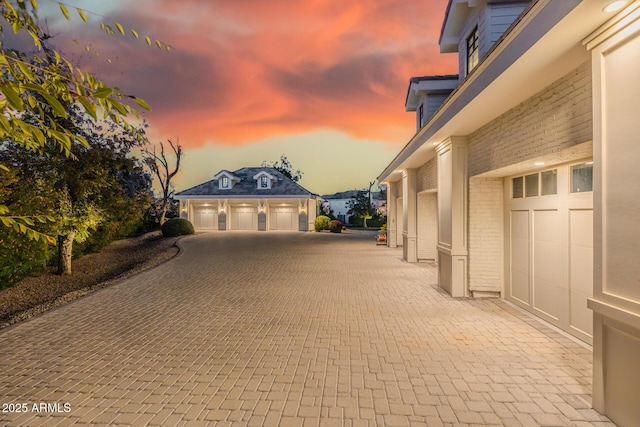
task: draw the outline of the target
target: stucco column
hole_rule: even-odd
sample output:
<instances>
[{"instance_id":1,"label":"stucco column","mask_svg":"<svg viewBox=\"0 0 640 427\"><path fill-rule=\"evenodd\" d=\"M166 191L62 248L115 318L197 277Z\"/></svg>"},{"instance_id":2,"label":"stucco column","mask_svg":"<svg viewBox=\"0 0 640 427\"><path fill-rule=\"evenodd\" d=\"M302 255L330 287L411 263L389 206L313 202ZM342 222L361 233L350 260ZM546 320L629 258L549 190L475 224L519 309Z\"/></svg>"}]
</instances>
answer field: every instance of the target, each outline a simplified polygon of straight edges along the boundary
<instances>
[{"instance_id":1,"label":"stucco column","mask_svg":"<svg viewBox=\"0 0 640 427\"><path fill-rule=\"evenodd\" d=\"M266 231L267 229L267 204L266 200L260 200L257 202L258 216L258 230L261 231Z\"/></svg>"},{"instance_id":2,"label":"stucco column","mask_svg":"<svg viewBox=\"0 0 640 427\"><path fill-rule=\"evenodd\" d=\"M594 163L593 168L594 246L593 297L588 300L588 307L593 310L593 407L620 426L634 426L640 419L640 406L637 401L640 394L640 372L637 367L640 356L640 265L637 260L640 255L640 229L638 225L638 213L640 209L640 172L638 165L640 150L637 139L640 132L640 87L636 84L640 77L640 32L640 16L628 8L585 39L587 48L592 51L593 117L593 135Z\"/></svg>"},{"instance_id":3,"label":"stucco column","mask_svg":"<svg viewBox=\"0 0 640 427\"><path fill-rule=\"evenodd\" d=\"M436 148L438 163L438 243L437 247L438 255L439 285L454 297L462 297L467 296L468 285L467 280L468 257L467 238L467 170L466 166L467 150L467 142L465 137L450 137L444 141Z\"/></svg>"},{"instance_id":4,"label":"stucco column","mask_svg":"<svg viewBox=\"0 0 640 427\"><path fill-rule=\"evenodd\" d=\"M403 195L403 258L409 262L417 262L417 214L416 169L407 169L403 171L402 185Z\"/></svg>"},{"instance_id":5,"label":"stucco column","mask_svg":"<svg viewBox=\"0 0 640 427\"><path fill-rule=\"evenodd\" d=\"M318 205L317 204L316 199L312 198L307 200L307 216L308 214L307 221L308 219L307 227L306 231L310 231L315 229L315 220L317 216Z\"/></svg>"},{"instance_id":6,"label":"stucco column","mask_svg":"<svg viewBox=\"0 0 640 427\"><path fill-rule=\"evenodd\" d=\"M219 201L218 224L218 230L222 231L223 230L228 230L229 228L228 211L229 213L228 200L224 199Z\"/></svg>"},{"instance_id":7,"label":"stucco column","mask_svg":"<svg viewBox=\"0 0 640 427\"><path fill-rule=\"evenodd\" d=\"M392 248L397 248L398 219L397 206L398 190L399 182L392 182L387 184L387 245Z\"/></svg>"}]
</instances>

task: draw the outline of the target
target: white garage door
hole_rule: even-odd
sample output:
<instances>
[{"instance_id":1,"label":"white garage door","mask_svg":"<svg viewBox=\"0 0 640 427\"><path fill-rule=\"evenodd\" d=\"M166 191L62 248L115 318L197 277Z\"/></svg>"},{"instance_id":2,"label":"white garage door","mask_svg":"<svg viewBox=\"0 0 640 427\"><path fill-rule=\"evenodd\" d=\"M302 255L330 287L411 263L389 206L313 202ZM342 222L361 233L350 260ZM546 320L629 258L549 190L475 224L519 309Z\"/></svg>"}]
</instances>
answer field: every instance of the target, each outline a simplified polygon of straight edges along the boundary
<instances>
[{"instance_id":1,"label":"white garage door","mask_svg":"<svg viewBox=\"0 0 640 427\"><path fill-rule=\"evenodd\" d=\"M289 206L278 207L271 207L269 210L270 222L269 226L271 230L299 230L297 207Z\"/></svg>"},{"instance_id":2,"label":"white garage door","mask_svg":"<svg viewBox=\"0 0 640 427\"><path fill-rule=\"evenodd\" d=\"M194 207L194 218L193 225L196 230L213 230L217 229L217 210L212 207Z\"/></svg>"},{"instance_id":3,"label":"white garage door","mask_svg":"<svg viewBox=\"0 0 640 427\"><path fill-rule=\"evenodd\" d=\"M231 207L231 230L257 230L258 228L257 208L251 207Z\"/></svg>"},{"instance_id":4,"label":"white garage door","mask_svg":"<svg viewBox=\"0 0 640 427\"><path fill-rule=\"evenodd\" d=\"M593 225L592 168L590 164L584 163L576 165L565 166L552 170L512 177L505 181L506 267L507 273L506 298L547 321L587 342L592 343L592 316L586 301L592 296L593 284Z\"/></svg>"},{"instance_id":5,"label":"white garage door","mask_svg":"<svg viewBox=\"0 0 640 427\"><path fill-rule=\"evenodd\" d=\"M438 257L436 248L437 242L437 192L423 192L417 194L417 256L419 260L434 260Z\"/></svg>"}]
</instances>

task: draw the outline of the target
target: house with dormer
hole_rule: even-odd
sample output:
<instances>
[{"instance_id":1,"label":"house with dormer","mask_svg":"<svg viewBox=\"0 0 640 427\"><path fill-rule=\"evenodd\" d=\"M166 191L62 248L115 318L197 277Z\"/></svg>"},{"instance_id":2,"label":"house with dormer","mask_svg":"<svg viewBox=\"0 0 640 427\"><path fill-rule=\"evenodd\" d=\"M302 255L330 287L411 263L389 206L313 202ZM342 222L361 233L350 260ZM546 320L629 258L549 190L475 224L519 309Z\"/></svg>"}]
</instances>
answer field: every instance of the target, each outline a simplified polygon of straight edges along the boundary
<instances>
[{"instance_id":1,"label":"house with dormer","mask_svg":"<svg viewBox=\"0 0 640 427\"><path fill-rule=\"evenodd\" d=\"M387 185L388 246L402 248L402 257L409 262L431 260L438 265L438 286L455 297L500 297L594 347L593 406L621 426L637 425L640 415L640 373L635 367L640 359L640 266L640 227L637 220L640 209L640 139L640 0L449 0L439 38L440 52L458 55L458 74L410 78L405 108L416 115L416 132L380 174L379 181Z\"/></svg>"},{"instance_id":2,"label":"house with dormer","mask_svg":"<svg viewBox=\"0 0 640 427\"><path fill-rule=\"evenodd\" d=\"M313 223L316 216L317 196L304 188L276 169L269 167L245 167L232 172L227 170L219 171L211 180L178 193L173 197L180 201L180 217L190 220L197 231L250 230L265 231L271 230L304 231L313 230Z\"/></svg>"}]
</instances>

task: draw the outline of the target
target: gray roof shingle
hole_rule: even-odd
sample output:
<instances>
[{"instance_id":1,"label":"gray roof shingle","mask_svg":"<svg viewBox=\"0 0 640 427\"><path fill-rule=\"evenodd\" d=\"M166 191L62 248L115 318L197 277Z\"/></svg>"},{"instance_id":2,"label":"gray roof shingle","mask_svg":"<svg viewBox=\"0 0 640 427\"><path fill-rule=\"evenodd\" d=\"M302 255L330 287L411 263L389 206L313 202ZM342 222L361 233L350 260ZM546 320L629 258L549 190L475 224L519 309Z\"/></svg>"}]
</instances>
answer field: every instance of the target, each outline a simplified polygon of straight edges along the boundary
<instances>
[{"instance_id":1,"label":"gray roof shingle","mask_svg":"<svg viewBox=\"0 0 640 427\"><path fill-rule=\"evenodd\" d=\"M234 197L244 196L249 197L276 197L289 196L312 197L317 195L312 193L286 176L275 168L267 167L245 167L232 172L224 171L230 173L241 180L234 184L232 188L228 189L220 189L218 185L218 180L214 179L198 185L177 193L176 196L183 198L189 198L186 196L204 196L223 197L227 196ZM270 189L257 189L257 182L253 177L262 171L264 171L277 178L277 181L273 183Z\"/></svg>"}]
</instances>

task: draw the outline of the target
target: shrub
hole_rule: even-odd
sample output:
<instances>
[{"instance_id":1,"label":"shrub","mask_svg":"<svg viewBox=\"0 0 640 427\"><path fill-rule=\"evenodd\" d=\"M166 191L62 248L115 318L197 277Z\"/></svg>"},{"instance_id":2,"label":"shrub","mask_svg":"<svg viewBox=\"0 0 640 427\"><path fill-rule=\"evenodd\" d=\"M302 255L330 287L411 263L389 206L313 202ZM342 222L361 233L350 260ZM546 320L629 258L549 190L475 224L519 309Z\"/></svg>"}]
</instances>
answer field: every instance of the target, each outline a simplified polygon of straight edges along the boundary
<instances>
[{"instance_id":1,"label":"shrub","mask_svg":"<svg viewBox=\"0 0 640 427\"><path fill-rule=\"evenodd\" d=\"M329 228L330 219L329 217L324 215L321 215L315 218L314 225L315 231L318 232L324 230L328 230Z\"/></svg>"},{"instance_id":2,"label":"shrub","mask_svg":"<svg viewBox=\"0 0 640 427\"><path fill-rule=\"evenodd\" d=\"M194 228L190 221L180 218L172 218L163 224L161 228L162 233L164 237L175 237L183 235L195 234Z\"/></svg>"},{"instance_id":3,"label":"shrub","mask_svg":"<svg viewBox=\"0 0 640 427\"><path fill-rule=\"evenodd\" d=\"M329 224L329 228L330 232L335 233L341 233L343 225L339 220L331 220Z\"/></svg>"},{"instance_id":4,"label":"shrub","mask_svg":"<svg viewBox=\"0 0 640 427\"><path fill-rule=\"evenodd\" d=\"M0 224L0 290L13 285L25 277L31 275L37 275L46 268L47 263L53 255L54 246L46 243L41 240L37 241L31 240L24 234L16 232L13 228L9 228Z\"/></svg>"}]
</instances>

